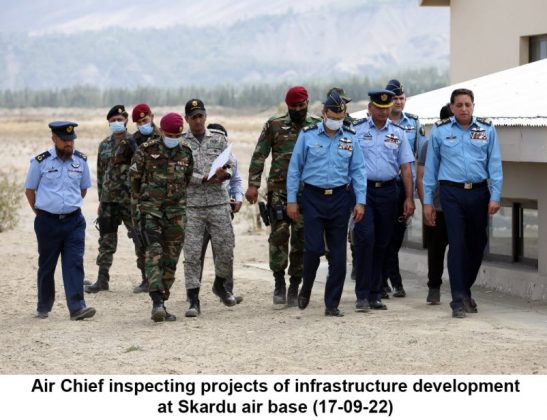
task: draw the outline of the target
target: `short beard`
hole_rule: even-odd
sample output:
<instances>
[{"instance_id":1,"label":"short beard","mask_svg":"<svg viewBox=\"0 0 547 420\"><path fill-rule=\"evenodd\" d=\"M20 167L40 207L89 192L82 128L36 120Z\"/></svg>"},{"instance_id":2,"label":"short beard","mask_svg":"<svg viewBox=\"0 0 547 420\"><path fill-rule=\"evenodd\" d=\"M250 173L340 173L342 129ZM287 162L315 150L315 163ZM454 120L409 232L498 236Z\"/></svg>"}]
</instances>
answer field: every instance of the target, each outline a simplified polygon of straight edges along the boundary
<instances>
[{"instance_id":1,"label":"short beard","mask_svg":"<svg viewBox=\"0 0 547 420\"><path fill-rule=\"evenodd\" d=\"M56 147L55 150L56 148L57 157L59 157L61 159L65 160L72 156L72 152L69 153L64 150L65 149L60 149Z\"/></svg>"}]
</instances>

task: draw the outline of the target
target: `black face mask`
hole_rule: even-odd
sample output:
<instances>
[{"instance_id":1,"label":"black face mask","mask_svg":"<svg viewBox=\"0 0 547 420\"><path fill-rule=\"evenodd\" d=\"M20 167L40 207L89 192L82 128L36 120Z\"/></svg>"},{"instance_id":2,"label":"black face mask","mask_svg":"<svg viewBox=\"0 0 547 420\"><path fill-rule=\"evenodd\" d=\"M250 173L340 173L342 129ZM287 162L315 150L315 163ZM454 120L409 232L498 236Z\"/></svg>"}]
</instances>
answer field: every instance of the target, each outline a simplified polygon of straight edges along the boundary
<instances>
[{"instance_id":1,"label":"black face mask","mask_svg":"<svg viewBox=\"0 0 547 420\"><path fill-rule=\"evenodd\" d=\"M307 113L307 106L306 108L296 111L298 110L293 110L289 109L289 115L292 122L296 124L301 124L305 121Z\"/></svg>"}]
</instances>

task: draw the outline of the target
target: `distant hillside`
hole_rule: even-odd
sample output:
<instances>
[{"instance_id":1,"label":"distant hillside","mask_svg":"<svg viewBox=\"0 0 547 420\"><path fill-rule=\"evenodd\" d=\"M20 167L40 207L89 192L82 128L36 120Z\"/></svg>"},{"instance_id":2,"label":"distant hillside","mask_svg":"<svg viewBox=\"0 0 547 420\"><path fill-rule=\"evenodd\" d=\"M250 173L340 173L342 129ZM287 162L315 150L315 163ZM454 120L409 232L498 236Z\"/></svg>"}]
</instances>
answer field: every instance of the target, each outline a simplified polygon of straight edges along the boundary
<instances>
[{"instance_id":1,"label":"distant hillside","mask_svg":"<svg viewBox=\"0 0 547 420\"><path fill-rule=\"evenodd\" d=\"M369 76L412 68L448 66L448 11L443 8L419 8L416 0L354 1L328 2L324 1L302 2L307 6L288 8L289 1L280 0L267 3L281 8L282 13L268 14L263 2L246 0L229 7L224 0L217 2L200 2L201 13L179 10L189 2L154 1L154 11L147 15L145 29L132 28L146 10L145 2L137 0L128 3L138 10L120 8L120 12L91 8L96 2L86 1L76 2L79 13L70 19L61 12L49 15L39 6L32 10L37 14L34 25L26 24L24 19L15 29L15 9L8 4L1 19L12 22L0 30L0 90L29 88L34 89L62 88L78 85L90 85L102 88L134 88L138 86L168 86L276 83L284 81L296 83L302 80L325 80ZM211 20L198 19L211 3L219 8L210 7ZM167 3L177 3L171 14ZM12 4L24 4L30 2L23 0ZM155 29L150 22L158 22ZM49 0L55 4L61 0Z\"/></svg>"}]
</instances>

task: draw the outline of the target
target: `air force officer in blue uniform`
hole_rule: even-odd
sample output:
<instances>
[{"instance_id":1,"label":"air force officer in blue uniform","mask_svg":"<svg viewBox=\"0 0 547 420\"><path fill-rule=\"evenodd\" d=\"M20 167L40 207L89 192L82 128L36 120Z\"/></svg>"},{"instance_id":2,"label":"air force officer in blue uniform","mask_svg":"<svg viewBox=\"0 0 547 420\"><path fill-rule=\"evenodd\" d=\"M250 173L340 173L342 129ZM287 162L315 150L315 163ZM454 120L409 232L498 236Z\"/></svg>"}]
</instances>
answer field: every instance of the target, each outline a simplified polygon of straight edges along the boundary
<instances>
[{"instance_id":1,"label":"air force officer in blue uniform","mask_svg":"<svg viewBox=\"0 0 547 420\"><path fill-rule=\"evenodd\" d=\"M382 89L369 92L370 100L368 107L370 117L353 123L365 161L367 176L367 211L360 223L356 221L353 232L356 279L355 291L357 300L355 308L356 312L366 312L370 309L388 309L381 301L384 260L388 245L391 239L396 221L398 196L397 177L400 172L405 191L403 214L405 218L411 217L414 211L413 186L411 167L414 157L403 129L389 120L390 111L393 104L394 92Z\"/></svg>"},{"instance_id":2,"label":"air force officer in blue uniform","mask_svg":"<svg viewBox=\"0 0 547 420\"><path fill-rule=\"evenodd\" d=\"M85 233L86 223L81 211L82 202L87 190L92 185L86 156L74 149L75 131L77 124L69 121L56 121L49 124L51 130L54 147L32 159L25 183L25 193L30 206L36 215L34 225L39 253L37 283L38 291L37 318L46 319L52 309L55 298L54 272L60 254L62 259L62 270L67 306L72 320L80 320L95 316L95 309L85 305L83 285L84 275L83 259L85 244Z\"/></svg>"},{"instance_id":3,"label":"air force officer in blue uniform","mask_svg":"<svg viewBox=\"0 0 547 420\"><path fill-rule=\"evenodd\" d=\"M438 180L440 187L440 200L444 212L449 242L448 267L452 296L451 308L453 317L462 319L468 313L477 312L477 305L471 295L471 288L475 281L481 264L487 240L487 227L489 215L494 215L499 209L503 177L500 151L495 128L490 120L473 117L474 103L474 93L467 89L457 89L452 92L450 100L450 108L454 116L437 122L433 127L428 146L423 183L424 187L424 216L427 224L434 226L436 214L433 204L434 191Z\"/></svg>"},{"instance_id":4,"label":"air force officer in blue uniform","mask_svg":"<svg viewBox=\"0 0 547 420\"><path fill-rule=\"evenodd\" d=\"M302 182L304 186L301 201L304 223L304 265L303 282L298 298L298 305L301 310L307 307L321 257L325 250L325 238L329 251L329 272L326 283L324 300L326 316L343 316L342 312L338 309L346 274L346 239L348 223L348 216L354 204L352 213L355 221L359 222L365 213L366 193L366 174L363 156L356 139L354 130L343 125L346 108L345 102L338 92L330 92L324 104L322 112L323 121L303 129L300 133L293 151L288 170L287 187L288 198L287 213L294 221L299 217L297 194Z\"/></svg>"}]
</instances>

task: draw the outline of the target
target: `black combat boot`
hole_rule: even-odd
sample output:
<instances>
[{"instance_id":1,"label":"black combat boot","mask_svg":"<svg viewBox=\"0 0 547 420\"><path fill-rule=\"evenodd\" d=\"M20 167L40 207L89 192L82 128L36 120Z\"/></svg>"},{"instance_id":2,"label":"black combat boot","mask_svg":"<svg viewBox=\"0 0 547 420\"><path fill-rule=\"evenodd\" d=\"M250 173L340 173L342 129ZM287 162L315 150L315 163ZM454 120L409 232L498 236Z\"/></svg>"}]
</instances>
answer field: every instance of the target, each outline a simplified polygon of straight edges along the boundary
<instances>
[{"instance_id":1,"label":"black combat boot","mask_svg":"<svg viewBox=\"0 0 547 420\"><path fill-rule=\"evenodd\" d=\"M213 285L212 290L215 295L217 295L226 306L233 306L237 304L236 299L234 298L233 294L228 291L225 287L225 283L226 279L222 278L223 277L216 276Z\"/></svg>"},{"instance_id":2,"label":"black combat boot","mask_svg":"<svg viewBox=\"0 0 547 420\"><path fill-rule=\"evenodd\" d=\"M146 278L144 269L141 270L142 279L141 284L136 287L133 289L133 293L146 293L149 291L148 282Z\"/></svg>"},{"instance_id":3,"label":"black combat boot","mask_svg":"<svg viewBox=\"0 0 547 420\"><path fill-rule=\"evenodd\" d=\"M301 277L290 276L290 282L287 294L287 306L289 307L293 307L297 306L298 291L300 283L301 283Z\"/></svg>"},{"instance_id":4,"label":"black combat boot","mask_svg":"<svg viewBox=\"0 0 547 420\"><path fill-rule=\"evenodd\" d=\"M97 280L94 284L85 286L85 293L96 293L105 290L109 290L109 273L107 269L99 269L99 272Z\"/></svg>"},{"instance_id":5,"label":"black combat boot","mask_svg":"<svg viewBox=\"0 0 547 420\"><path fill-rule=\"evenodd\" d=\"M165 304L163 307L166 315L165 316L165 321L170 321L172 322L177 320L175 319L177 319L175 315L168 312L165 306Z\"/></svg>"},{"instance_id":6,"label":"black combat boot","mask_svg":"<svg viewBox=\"0 0 547 420\"><path fill-rule=\"evenodd\" d=\"M188 317L197 317L200 313L200 307L199 294L200 288L196 288L192 289L188 289L187 292L187 298L190 303L190 308L186 311L185 316Z\"/></svg>"},{"instance_id":7,"label":"black combat boot","mask_svg":"<svg viewBox=\"0 0 547 420\"><path fill-rule=\"evenodd\" d=\"M273 298L273 304L286 304L286 288L284 275L284 271L274 272L275 285L274 289Z\"/></svg>"},{"instance_id":8,"label":"black combat boot","mask_svg":"<svg viewBox=\"0 0 547 420\"><path fill-rule=\"evenodd\" d=\"M150 296L153 302L151 314L151 319L155 322L161 322L165 321L166 317L166 311L164 305L163 297L161 292L156 291L154 292L150 292Z\"/></svg>"}]
</instances>

